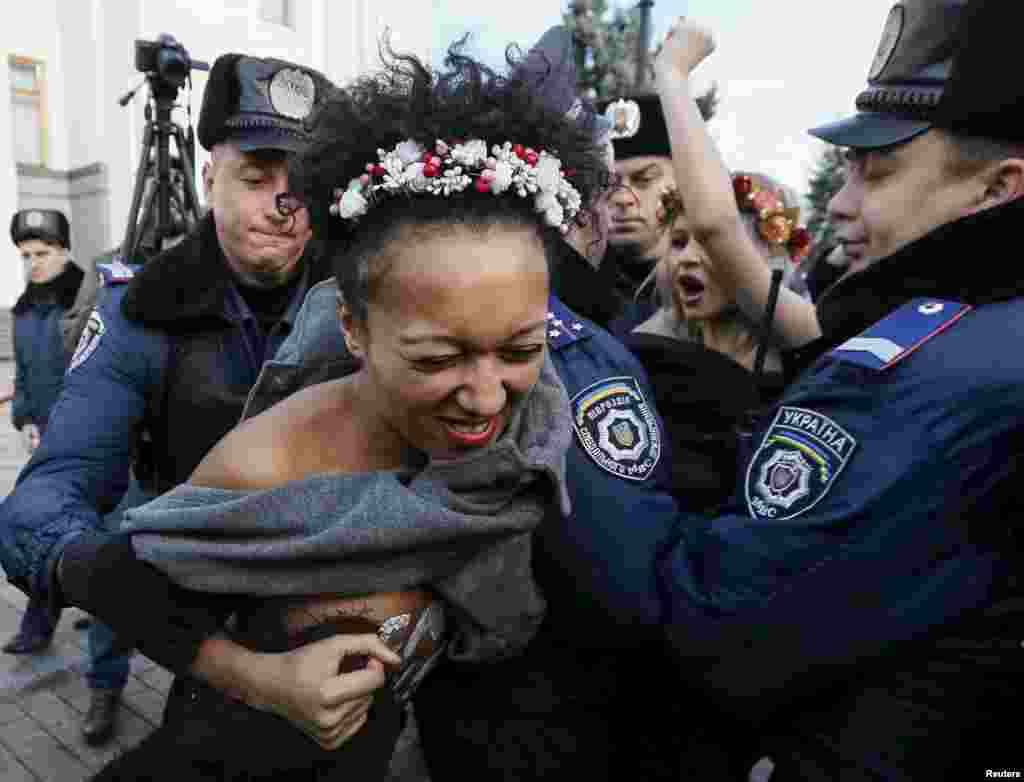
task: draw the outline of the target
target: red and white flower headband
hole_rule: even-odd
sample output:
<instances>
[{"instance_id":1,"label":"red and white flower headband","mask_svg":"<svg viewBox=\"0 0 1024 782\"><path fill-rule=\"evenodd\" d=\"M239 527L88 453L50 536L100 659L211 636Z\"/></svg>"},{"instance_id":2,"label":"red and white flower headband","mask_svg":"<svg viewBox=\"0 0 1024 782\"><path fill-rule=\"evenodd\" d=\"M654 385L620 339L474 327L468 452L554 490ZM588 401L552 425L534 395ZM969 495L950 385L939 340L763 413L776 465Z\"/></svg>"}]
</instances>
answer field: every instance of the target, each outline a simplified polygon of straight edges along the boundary
<instances>
[{"instance_id":1,"label":"red and white flower headband","mask_svg":"<svg viewBox=\"0 0 1024 782\"><path fill-rule=\"evenodd\" d=\"M345 220L356 221L383 198L393 194L446 196L473 187L479 192L499 195L509 192L521 198L533 198L536 210L544 215L545 224L567 233L582 204L580 194L566 178L558 158L547 151L537 151L507 141L502 145L489 146L482 139L450 144L437 139L433 151L427 151L423 145L413 140L403 141L390 150L377 149L379 164L368 163L364 174L350 181L347 189L335 190L335 201L330 208L331 213Z\"/></svg>"},{"instance_id":2,"label":"red and white flower headband","mask_svg":"<svg viewBox=\"0 0 1024 782\"><path fill-rule=\"evenodd\" d=\"M783 199L779 193L759 185L749 175L736 175L732 179L739 210L757 215L757 232L767 243L778 246L784 246L794 262L798 262L806 256L810 249L812 238L807 229L798 223L800 210L796 208L786 208Z\"/></svg>"}]
</instances>

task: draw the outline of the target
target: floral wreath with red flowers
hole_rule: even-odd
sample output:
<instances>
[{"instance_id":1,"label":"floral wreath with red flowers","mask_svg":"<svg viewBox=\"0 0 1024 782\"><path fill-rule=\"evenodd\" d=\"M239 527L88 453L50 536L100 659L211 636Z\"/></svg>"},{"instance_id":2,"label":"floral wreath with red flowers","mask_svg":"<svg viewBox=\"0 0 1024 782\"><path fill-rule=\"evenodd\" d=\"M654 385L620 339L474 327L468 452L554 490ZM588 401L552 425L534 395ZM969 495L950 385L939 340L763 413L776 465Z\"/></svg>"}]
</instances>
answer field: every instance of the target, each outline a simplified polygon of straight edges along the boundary
<instances>
[{"instance_id":1,"label":"floral wreath with red flowers","mask_svg":"<svg viewBox=\"0 0 1024 782\"><path fill-rule=\"evenodd\" d=\"M581 195L567 179L559 158L546 151L537 151L507 141L502 145L490 146L480 139L448 143L438 139L431 151L415 140L407 139L390 150L377 149L379 163L367 163L364 174L350 181L347 188L335 190L330 212L345 220L355 222L385 197L398 194L447 196L474 187L478 193L498 195L508 192L522 198L533 198L536 211L542 214L546 224L566 235L581 206Z\"/></svg>"},{"instance_id":2,"label":"floral wreath with red flowers","mask_svg":"<svg viewBox=\"0 0 1024 782\"><path fill-rule=\"evenodd\" d=\"M757 214L757 230L760 237L769 244L786 248L793 262L798 263L808 254L812 241L809 231L798 224L800 209L796 208L786 208L782 196L779 192L758 185L751 176L741 174L733 177L732 182L739 209L743 212Z\"/></svg>"}]
</instances>

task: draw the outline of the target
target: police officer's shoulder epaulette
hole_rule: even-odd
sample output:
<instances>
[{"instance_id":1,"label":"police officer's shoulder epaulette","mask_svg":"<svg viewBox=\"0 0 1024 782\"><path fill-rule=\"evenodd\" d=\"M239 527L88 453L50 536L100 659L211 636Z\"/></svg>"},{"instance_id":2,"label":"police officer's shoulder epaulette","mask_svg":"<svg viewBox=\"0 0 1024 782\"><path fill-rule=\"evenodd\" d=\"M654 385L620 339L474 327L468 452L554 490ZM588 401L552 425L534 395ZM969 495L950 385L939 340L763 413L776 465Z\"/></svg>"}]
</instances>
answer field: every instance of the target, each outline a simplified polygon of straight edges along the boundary
<instances>
[{"instance_id":1,"label":"police officer's shoulder epaulette","mask_svg":"<svg viewBox=\"0 0 1024 782\"><path fill-rule=\"evenodd\" d=\"M830 352L830 356L847 363L851 363L880 371L891 368L929 341L952 326L973 308L969 305L956 302L925 298L916 298L900 307L859 335L848 340Z\"/></svg>"},{"instance_id":2,"label":"police officer's shoulder epaulette","mask_svg":"<svg viewBox=\"0 0 1024 782\"><path fill-rule=\"evenodd\" d=\"M591 334L591 329L588 324L572 313L556 298L552 296L549 301L549 311L547 317L547 342L550 350L559 350L578 341L589 338Z\"/></svg>"},{"instance_id":3,"label":"police officer's shoulder epaulette","mask_svg":"<svg viewBox=\"0 0 1024 782\"><path fill-rule=\"evenodd\" d=\"M131 280L142 267L139 265L130 265L126 264L118 258L108 263L96 263L96 270L99 276L99 283L101 287L122 284Z\"/></svg>"}]
</instances>

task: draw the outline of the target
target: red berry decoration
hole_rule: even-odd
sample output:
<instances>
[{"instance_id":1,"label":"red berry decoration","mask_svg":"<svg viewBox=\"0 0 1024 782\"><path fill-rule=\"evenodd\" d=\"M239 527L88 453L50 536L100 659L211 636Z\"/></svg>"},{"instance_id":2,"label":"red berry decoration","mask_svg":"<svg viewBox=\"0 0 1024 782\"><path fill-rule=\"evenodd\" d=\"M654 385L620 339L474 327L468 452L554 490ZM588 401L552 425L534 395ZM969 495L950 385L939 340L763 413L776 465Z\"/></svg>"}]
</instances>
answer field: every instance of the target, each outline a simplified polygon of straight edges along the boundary
<instances>
[{"instance_id":1,"label":"red berry decoration","mask_svg":"<svg viewBox=\"0 0 1024 782\"><path fill-rule=\"evenodd\" d=\"M386 168L382 165L375 165L373 168L372 175L380 177L386 175Z\"/></svg>"},{"instance_id":2,"label":"red berry decoration","mask_svg":"<svg viewBox=\"0 0 1024 782\"><path fill-rule=\"evenodd\" d=\"M520 159L524 159L525 155L525 149L522 144L515 144L512 148L512 152Z\"/></svg>"},{"instance_id":3,"label":"red berry decoration","mask_svg":"<svg viewBox=\"0 0 1024 782\"><path fill-rule=\"evenodd\" d=\"M426 151L422 158L422 163L429 163L434 156L434 152L430 151Z\"/></svg>"},{"instance_id":4,"label":"red berry decoration","mask_svg":"<svg viewBox=\"0 0 1024 782\"><path fill-rule=\"evenodd\" d=\"M811 243L811 236L809 231L804 227L798 227L794 229L790 242L798 248L808 247Z\"/></svg>"},{"instance_id":5,"label":"red berry decoration","mask_svg":"<svg viewBox=\"0 0 1024 782\"><path fill-rule=\"evenodd\" d=\"M525 160L529 165L534 166L536 165L539 159L539 155L534 151L530 151L525 154Z\"/></svg>"},{"instance_id":6,"label":"red berry decoration","mask_svg":"<svg viewBox=\"0 0 1024 782\"><path fill-rule=\"evenodd\" d=\"M734 177L733 182L734 191L737 199L743 199L751 194L753 187L753 183L751 177L745 175L742 175Z\"/></svg>"},{"instance_id":7,"label":"red berry decoration","mask_svg":"<svg viewBox=\"0 0 1024 782\"><path fill-rule=\"evenodd\" d=\"M805 227L796 227L793 231L788 244L793 262L799 262L808 254L812 241L811 233Z\"/></svg>"},{"instance_id":8,"label":"red berry decoration","mask_svg":"<svg viewBox=\"0 0 1024 782\"><path fill-rule=\"evenodd\" d=\"M475 187L478 192L483 194L491 192L491 186L489 182L481 177L478 177L475 182Z\"/></svg>"},{"instance_id":9,"label":"red berry decoration","mask_svg":"<svg viewBox=\"0 0 1024 782\"><path fill-rule=\"evenodd\" d=\"M426 163L423 168L423 174L425 177L432 178L437 177L440 173L440 167L435 165L432 163Z\"/></svg>"}]
</instances>

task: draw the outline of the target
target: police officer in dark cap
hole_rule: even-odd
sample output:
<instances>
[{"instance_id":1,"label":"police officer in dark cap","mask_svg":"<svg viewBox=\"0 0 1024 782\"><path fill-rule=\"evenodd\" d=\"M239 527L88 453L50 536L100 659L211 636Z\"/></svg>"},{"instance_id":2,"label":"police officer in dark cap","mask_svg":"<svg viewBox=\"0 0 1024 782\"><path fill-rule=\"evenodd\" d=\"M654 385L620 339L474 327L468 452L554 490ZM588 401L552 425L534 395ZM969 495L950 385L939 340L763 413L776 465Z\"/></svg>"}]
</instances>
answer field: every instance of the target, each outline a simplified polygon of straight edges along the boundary
<instances>
[{"instance_id":1,"label":"police officer in dark cap","mask_svg":"<svg viewBox=\"0 0 1024 782\"><path fill-rule=\"evenodd\" d=\"M61 348L61 325L64 314L72 304L83 279L83 273L70 260L70 226L64 213L51 209L25 209L14 213L10 226L10 236L22 259L27 284L12 310L15 366L14 394L11 407L12 423L21 434L29 455L38 447L45 430L50 411L60 390L66 364L64 352ZM16 635L1 648L7 654L29 654L41 651L49 646L56 626L43 602L31 599L26 609Z\"/></svg>"},{"instance_id":2,"label":"police officer in dark cap","mask_svg":"<svg viewBox=\"0 0 1024 782\"><path fill-rule=\"evenodd\" d=\"M673 235L658 220L661 192L674 183L670 139L658 93L638 91L603 103L599 107L611 128L609 135L614 145L616 173L622 184L610 196L611 220L607 252L601 267L602 275L619 295L620 313L610 330L621 338L635 326L649 318L657 308L652 300L653 287L636 295L659 261L668 251ZM712 117L715 101L713 92L698 98L698 105L705 119Z\"/></svg>"},{"instance_id":3,"label":"police officer in dark cap","mask_svg":"<svg viewBox=\"0 0 1024 782\"><path fill-rule=\"evenodd\" d=\"M809 349L812 360L753 429L751 455L739 466L734 497L710 519L684 513L671 546L649 553L660 573L669 635L685 671L712 698L712 714L729 715L760 741L746 760L768 755L775 763L771 780L958 780L1009 777L1021 771L1021 750L999 728L1016 722L1022 653L1021 471L1024 436L1024 354L1015 341L1024 330L1024 278L1014 260L1024 213L1024 83L1007 72L1004 58L1019 45L1019 7L1004 0L902 0L890 12L853 117L811 131L817 137L850 148L850 180L833 217L861 223L850 270L817 302L822 338ZM700 37L685 19L665 47L682 61ZM628 548L603 564L624 576L640 552Z\"/></svg>"},{"instance_id":4,"label":"police officer in dark cap","mask_svg":"<svg viewBox=\"0 0 1024 782\"><path fill-rule=\"evenodd\" d=\"M108 292L92 313L71 361L63 391L52 413L47 440L20 475L15 489L0 508L3 565L13 584L58 606L54 577L56 563L81 532L99 527L102 516L116 506L129 485L130 470L147 495L163 492L186 480L210 447L238 422L248 392L263 364L285 338L307 289L325 276L304 208L282 208L287 191L287 158L310 140L308 121L333 86L321 73L286 61L228 54L215 61L206 88L198 126L199 141L212 157L202 176L209 213L184 241L139 268L118 261L98 267ZM112 735L116 707L128 673L127 658L115 663L117 643L108 631L105 643L94 645L89 677L93 697L84 725L85 740L98 744ZM139 622L167 619L146 616L147 606L139 605Z\"/></svg>"},{"instance_id":5,"label":"police officer in dark cap","mask_svg":"<svg viewBox=\"0 0 1024 782\"><path fill-rule=\"evenodd\" d=\"M612 129L608 132L614 147L616 173L622 184L611 195L609 201L611 222L608 237L608 248L600 270L608 285L613 286L619 300L619 317L631 327L653 314L653 305L636 302L637 291L668 248L668 234L657 220L661 191L674 182L670 143L659 98L656 93L638 93L624 96L598 105ZM622 334L630 329L624 326Z\"/></svg>"}]
</instances>

